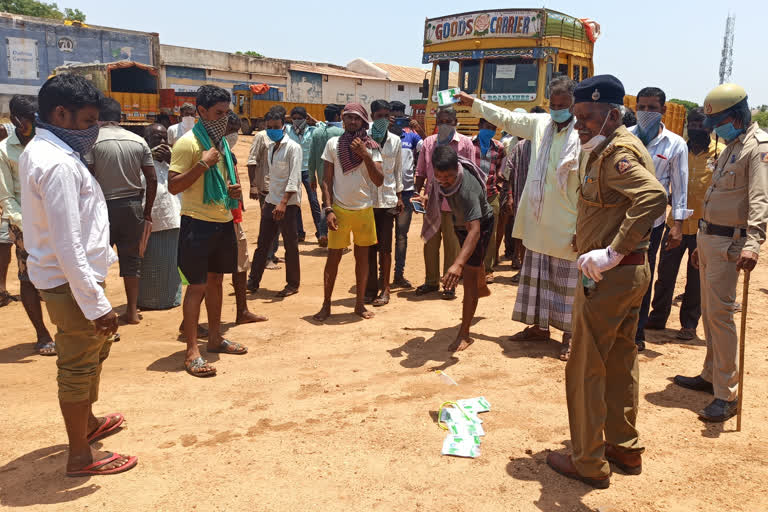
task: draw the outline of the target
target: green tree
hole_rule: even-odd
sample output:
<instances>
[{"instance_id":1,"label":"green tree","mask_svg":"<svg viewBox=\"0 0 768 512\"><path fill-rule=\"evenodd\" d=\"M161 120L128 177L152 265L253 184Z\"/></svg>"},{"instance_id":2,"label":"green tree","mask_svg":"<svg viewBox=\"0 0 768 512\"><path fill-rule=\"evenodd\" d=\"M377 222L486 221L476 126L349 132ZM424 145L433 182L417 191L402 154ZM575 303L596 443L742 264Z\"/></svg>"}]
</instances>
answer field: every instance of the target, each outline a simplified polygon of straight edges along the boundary
<instances>
[{"instance_id":1,"label":"green tree","mask_svg":"<svg viewBox=\"0 0 768 512\"><path fill-rule=\"evenodd\" d=\"M686 108L687 111L689 111L700 106L698 103L693 102L674 98L669 100L669 102L676 103L682 105Z\"/></svg>"},{"instance_id":2,"label":"green tree","mask_svg":"<svg viewBox=\"0 0 768 512\"><path fill-rule=\"evenodd\" d=\"M235 54L239 55L243 55L256 58L264 58L264 55L261 54L255 51L244 51L246 52L240 51L236 51Z\"/></svg>"},{"instance_id":3,"label":"green tree","mask_svg":"<svg viewBox=\"0 0 768 512\"><path fill-rule=\"evenodd\" d=\"M0 11L30 16L62 20L85 21L85 14L78 9L72 9L66 8L63 13L54 1L50 3L34 0L0 0Z\"/></svg>"},{"instance_id":4,"label":"green tree","mask_svg":"<svg viewBox=\"0 0 768 512\"><path fill-rule=\"evenodd\" d=\"M753 121L758 123L760 127L764 129L768 127L768 111L762 111L752 116Z\"/></svg>"}]
</instances>

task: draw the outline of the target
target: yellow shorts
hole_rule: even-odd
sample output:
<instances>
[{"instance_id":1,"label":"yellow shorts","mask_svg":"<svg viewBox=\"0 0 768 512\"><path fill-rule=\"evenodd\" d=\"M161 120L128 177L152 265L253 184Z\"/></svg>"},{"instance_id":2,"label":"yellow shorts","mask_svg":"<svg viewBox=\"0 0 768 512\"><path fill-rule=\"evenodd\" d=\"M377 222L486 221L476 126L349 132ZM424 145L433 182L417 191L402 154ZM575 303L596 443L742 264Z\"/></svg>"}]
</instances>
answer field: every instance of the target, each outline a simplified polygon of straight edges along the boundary
<instances>
[{"instance_id":1,"label":"yellow shorts","mask_svg":"<svg viewBox=\"0 0 768 512\"><path fill-rule=\"evenodd\" d=\"M377 242L375 222L373 208L369 208L361 210L350 210L344 209L334 204L333 209L337 219L338 229L335 231L329 230L328 235L328 249L343 249L348 247L350 243L350 232L354 237L354 245L364 247L374 246Z\"/></svg>"}]
</instances>

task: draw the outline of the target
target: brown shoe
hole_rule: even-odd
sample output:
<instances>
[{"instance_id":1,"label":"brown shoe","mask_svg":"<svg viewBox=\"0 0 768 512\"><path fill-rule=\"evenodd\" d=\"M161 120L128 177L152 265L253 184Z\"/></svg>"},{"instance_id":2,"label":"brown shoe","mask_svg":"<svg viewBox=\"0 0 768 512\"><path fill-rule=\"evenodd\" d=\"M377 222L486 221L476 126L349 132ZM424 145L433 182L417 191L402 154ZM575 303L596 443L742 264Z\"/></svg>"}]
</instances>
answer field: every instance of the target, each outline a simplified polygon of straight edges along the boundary
<instances>
[{"instance_id":1,"label":"brown shoe","mask_svg":"<svg viewBox=\"0 0 768 512\"><path fill-rule=\"evenodd\" d=\"M642 457L640 453L624 451L610 444L606 443L605 450L605 456L608 461L612 463L624 473L630 475L638 475L642 473Z\"/></svg>"},{"instance_id":2,"label":"brown shoe","mask_svg":"<svg viewBox=\"0 0 768 512\"><path fill-rule=\"evenodd\" d=\"M553 452L548 454L546 458L547 464L556 472L568 478L580 481L598 489L607 489L610 484L610 477L592 478L580 475L573 464L570 456Z\"/></svg>"}]
</instances>

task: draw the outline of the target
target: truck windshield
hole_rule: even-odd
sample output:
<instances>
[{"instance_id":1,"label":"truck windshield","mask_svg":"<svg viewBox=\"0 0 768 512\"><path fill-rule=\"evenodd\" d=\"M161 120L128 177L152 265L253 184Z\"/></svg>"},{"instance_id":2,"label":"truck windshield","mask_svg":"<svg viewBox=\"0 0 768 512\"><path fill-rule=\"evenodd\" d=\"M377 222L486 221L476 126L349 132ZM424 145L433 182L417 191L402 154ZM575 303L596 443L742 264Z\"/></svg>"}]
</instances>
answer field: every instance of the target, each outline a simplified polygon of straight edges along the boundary
<instances>
[{"instance_id":1,"label":"truck windshield","mask_svg":"<svg viewBox=\"0 0 768 512\"><path fill-rule=\"evenodd\" d=\"M516 57L504 59L492 59L486 60L483 74L482 97L486 99L508 101L529 101L535 99L537 90L538 78L538 61Z\"/></svg>"},{"instance_id":2,"label":"truck windshield","mask_svg":"<svg viewBox=\"0 0 768 512\"><path fill-rule=\"evenodd\" d=\"M438 63L438 87L437 91L456 87L460 87L462 91L469 93L476 93L479 84L480 70L480 61L476 60L465 60L461 61L443 61Z\"/></svg>"}]
</instances>

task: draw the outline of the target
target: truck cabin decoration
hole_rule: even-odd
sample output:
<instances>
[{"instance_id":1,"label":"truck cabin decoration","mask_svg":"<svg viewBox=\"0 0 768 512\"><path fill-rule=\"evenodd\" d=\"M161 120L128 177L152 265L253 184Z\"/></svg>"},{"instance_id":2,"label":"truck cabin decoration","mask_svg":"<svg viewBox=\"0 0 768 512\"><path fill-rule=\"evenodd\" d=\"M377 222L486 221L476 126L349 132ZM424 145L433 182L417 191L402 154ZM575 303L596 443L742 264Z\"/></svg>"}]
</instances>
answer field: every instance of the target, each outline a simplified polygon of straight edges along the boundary
<instances>
[{"instance_id":1,"label":"truck cabin decoration","mask_svg":"<svg viewBox=\"0 0 768 512\"><path fill-rule=\"evenodd\" d=\"M427 20L425 27L425 45L483 37L489 38L496 37L512 38L519 37L539 37L541 22L541 13L536 11L512 10L505 11L494 11L478 13L468 13Z\"/></svg>"}]
</instances>

